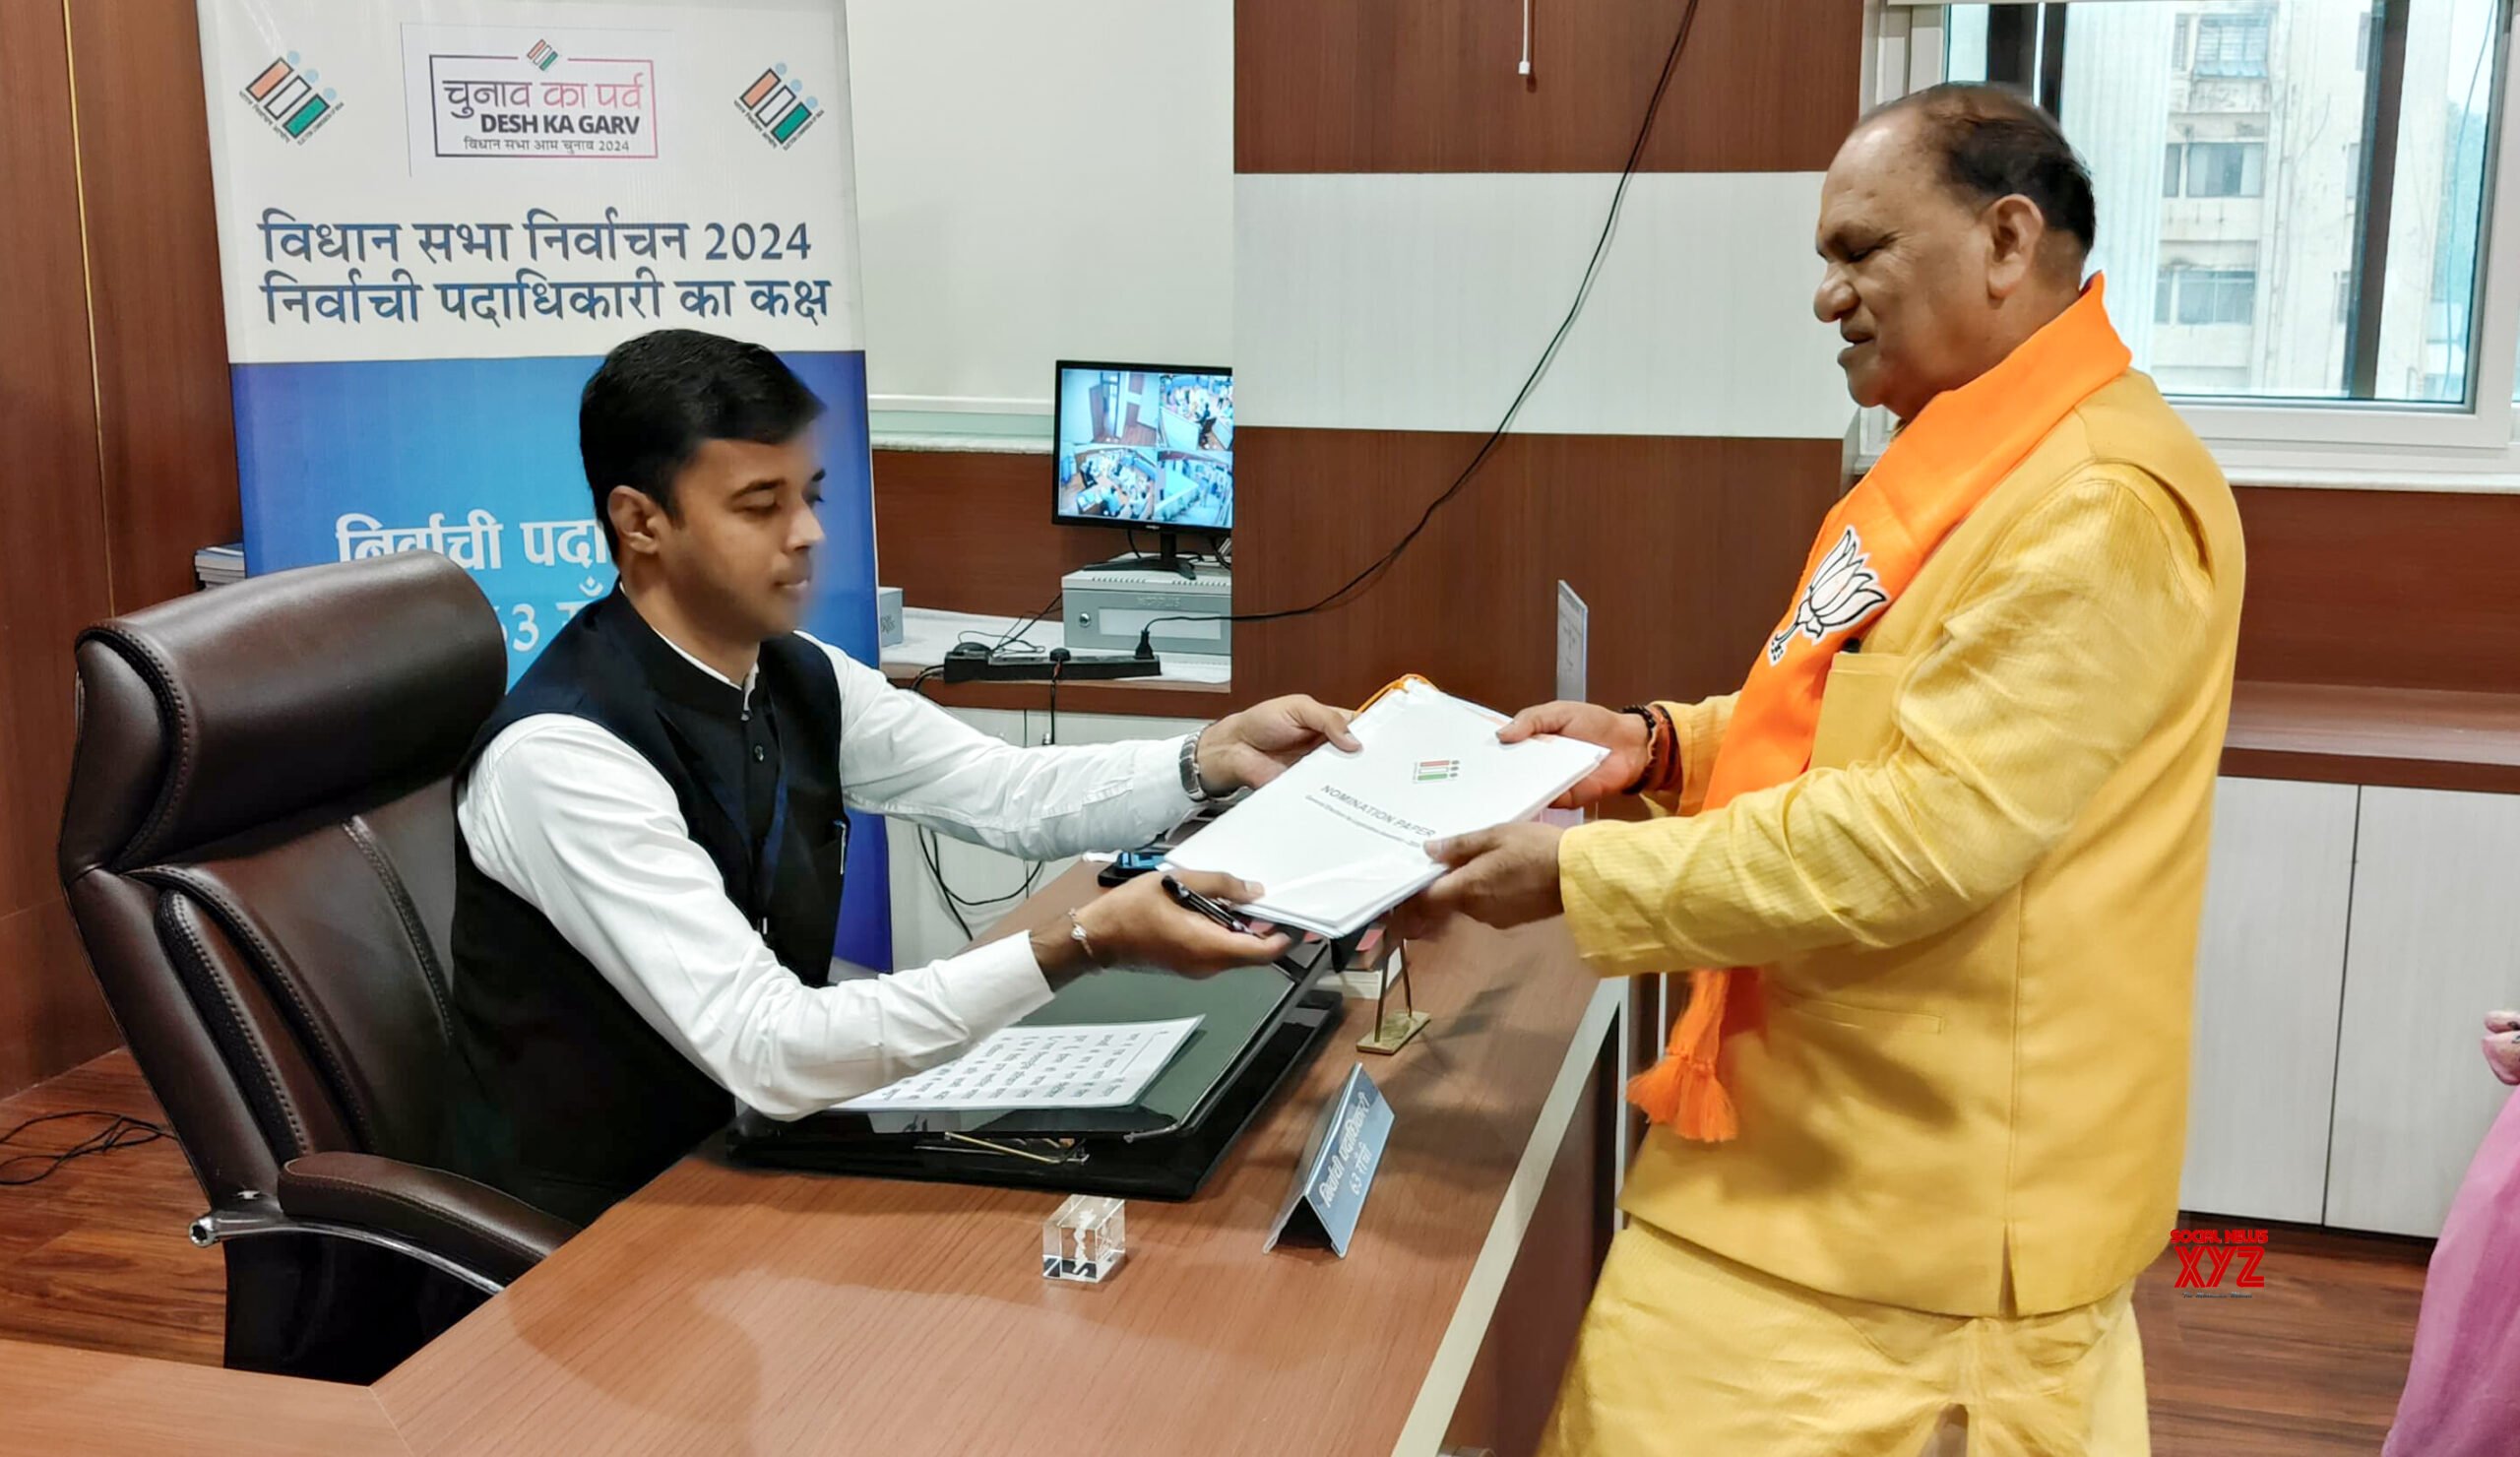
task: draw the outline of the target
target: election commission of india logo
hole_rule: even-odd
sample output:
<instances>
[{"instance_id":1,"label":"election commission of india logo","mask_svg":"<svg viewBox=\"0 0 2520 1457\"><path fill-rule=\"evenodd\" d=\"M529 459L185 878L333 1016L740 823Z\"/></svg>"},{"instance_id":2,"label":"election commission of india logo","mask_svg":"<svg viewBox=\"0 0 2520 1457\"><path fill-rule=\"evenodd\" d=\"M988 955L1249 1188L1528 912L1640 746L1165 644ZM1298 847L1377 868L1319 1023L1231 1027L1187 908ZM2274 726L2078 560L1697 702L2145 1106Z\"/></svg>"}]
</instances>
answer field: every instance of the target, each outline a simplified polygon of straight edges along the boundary
<instances>
[{"instance_id":1,"label":"election commission of india logo","mask_svg":"<svg viewBox=\"0 0 2520 1457\"><path fill-rule=\"evenodd\" d=\"M1422 784L1453 780L1459 776L1461 767L1459 759L1438 758L1418 761L1413 768L1413 782Z\"/></svg>"},{"instance_id":2,"label":"election commission of india logo","mask_svg":"<svg viewBox=\"0 0 2520 1457\"><path fill-rule=\"evenodd\" d=\"M2181 1264L2174 1289L2183 1297L2197 1299L2245 1299L2253 1297L2266 1284L2259 1270L2268 1245L2269 1230L2262 1228L2174 1230L2171 1243Z\"/></svg>"},{"instance_id":3,"label":"election commission of india logo","mask_svg":"<svg viewBox=\"0 0 2520 1457\"><path fill-rule=\"evenodd\" d=\"M1890 601L1870 565L1858 532L1850 525L1812 576L1785 629L1770 641L1766 658L1771 666L1781 663L1793 639L1800 634L1816 644L1829 634L1857 625Z\"/></svg>"},{"instance_id":4,"label":"election commission of india logo","mask_svg":"<svg viewBox=\"0 0 2520 1457\"><path fill-rule=\"evenodd\" d=\"M783 150L791 146L824 109L818 97L802 95L801 85L791 77L784 61L762 71L736 98L736 103L768 143Z\"/></svg>"},{"instance_id":5,"label":"election commission of india logo","mask_svg":"<svg viewBox=\"0 0 2520 1457\"><path fill-rule=\"evenodd\" d=\"M279 134L292 143L301 143L342 108L335 88L316 89L320 74L303 65L300 54L293 49L275 59L241 89L240 95L253 105L258 115Z\"/></svg>"}]
</instances>

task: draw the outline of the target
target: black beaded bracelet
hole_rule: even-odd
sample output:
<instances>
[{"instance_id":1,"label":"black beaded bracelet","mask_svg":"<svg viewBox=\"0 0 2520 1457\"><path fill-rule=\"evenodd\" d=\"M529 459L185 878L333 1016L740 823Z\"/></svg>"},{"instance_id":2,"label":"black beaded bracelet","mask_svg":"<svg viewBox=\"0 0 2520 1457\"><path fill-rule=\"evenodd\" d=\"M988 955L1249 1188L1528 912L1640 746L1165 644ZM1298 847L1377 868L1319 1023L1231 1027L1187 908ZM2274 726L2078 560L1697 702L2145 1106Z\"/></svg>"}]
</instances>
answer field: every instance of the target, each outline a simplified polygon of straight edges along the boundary
<instances>
[{"instance_id":1,"label":"black beaded bracelet","mask_svg":"<svg viewBox=\"0 0 2520 1457\"><path fill-rule=\"evenodd\" d=\"M1621 792L1631 795L1641 793L1657 780L1659 763L1658 740L1663 729L1658 716L1648 706L1628 706L1620 712L1638 717L1646 726L1647 739L1644 763L1636 779Z\"/></svg>"}]
</instances>

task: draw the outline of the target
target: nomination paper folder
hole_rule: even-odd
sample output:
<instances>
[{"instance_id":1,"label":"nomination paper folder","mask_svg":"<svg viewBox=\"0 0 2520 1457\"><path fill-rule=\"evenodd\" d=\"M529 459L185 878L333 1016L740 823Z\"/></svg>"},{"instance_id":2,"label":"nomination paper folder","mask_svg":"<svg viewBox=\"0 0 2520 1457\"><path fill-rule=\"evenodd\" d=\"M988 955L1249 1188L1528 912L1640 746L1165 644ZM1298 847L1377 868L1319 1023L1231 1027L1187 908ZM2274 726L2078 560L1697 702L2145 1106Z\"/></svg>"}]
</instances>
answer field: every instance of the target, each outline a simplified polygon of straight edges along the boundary
<instances>
[{"instance_id":1,"label":"nomination paper folder","mask_svg":"<svg viewBox=\"0 0 2520 1457\"><path fill-rule=\"evenodd\" d=\"M1228 873L1263 886L1264 896L1243 909L1256 917L1336 937L1352 933L1437 879L1443 869L1423 854L1426 842L1534 816L1593 770L1607 751L1576 740L1549 735L1507 746L1495 738L1507 718L1414 679L1374 701L1351 726L1363 750L1352 755L1325 744L1167 855L1166 867Z\"/></svg>"}]
</instances>

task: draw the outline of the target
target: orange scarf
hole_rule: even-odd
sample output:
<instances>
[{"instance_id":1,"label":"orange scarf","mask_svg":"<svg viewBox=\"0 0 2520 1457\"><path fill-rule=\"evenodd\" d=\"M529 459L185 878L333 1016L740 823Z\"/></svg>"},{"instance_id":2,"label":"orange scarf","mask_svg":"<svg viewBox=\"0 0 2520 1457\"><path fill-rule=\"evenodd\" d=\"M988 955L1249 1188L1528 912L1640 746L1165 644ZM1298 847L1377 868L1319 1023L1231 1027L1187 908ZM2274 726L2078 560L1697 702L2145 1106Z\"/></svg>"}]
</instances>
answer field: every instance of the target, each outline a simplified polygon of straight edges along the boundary
<instances>
[{"instance_id":1,"label":"orange scarf","mask_svg":"<svg viewBox=\"0 0 2520 1457\"><path fill-rule=\"evenodd\" d=\"M1836 505L1823 522L1793 604L1751 666L1716 760L1704 808L1712 812L1741 794L1786 783L1807 771L1830 662L1854 632L1897 600L1948 534L2081 402L2127 370L2132 359L2103 311L2103 281L2096 275L2078 300L1977 380L1935 397L1895 438L1863 479ZM1754 971L1735 969L1691 971L1689 1000L1661 1062L1629 1084L1629 1098L1651 1118L1691 1139L1721 1142L1737 1134L1737 1114L1717 1071L1723 1038L1756 1022Z\"/></svg>"}]
</instances>

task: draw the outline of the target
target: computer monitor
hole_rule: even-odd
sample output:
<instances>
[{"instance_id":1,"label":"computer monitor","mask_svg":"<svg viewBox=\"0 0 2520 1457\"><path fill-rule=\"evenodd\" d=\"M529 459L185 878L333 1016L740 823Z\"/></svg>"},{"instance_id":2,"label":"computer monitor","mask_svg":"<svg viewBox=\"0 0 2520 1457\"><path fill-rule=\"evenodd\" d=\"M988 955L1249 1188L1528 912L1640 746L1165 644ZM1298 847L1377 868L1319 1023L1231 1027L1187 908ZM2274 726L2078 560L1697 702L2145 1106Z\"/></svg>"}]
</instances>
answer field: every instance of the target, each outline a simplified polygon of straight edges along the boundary
<instances>
[{"instance_id":1,"label":"computer monitor","mask_svg":"<svg viewBox=\"0 0 2520 1457\"><path fill-rule=\"evenodd\" d=\"M1053 521L1060 523L1141 530L1157 534L1156 557L1127 556L1102 565L1113 569L1159 567L1190 573L1177 559L1177 534L1228 535L1233 526L1232 412L1231 375L1228 368L1060 360L1056 372Z\"/></svg>"}]
</instances>

